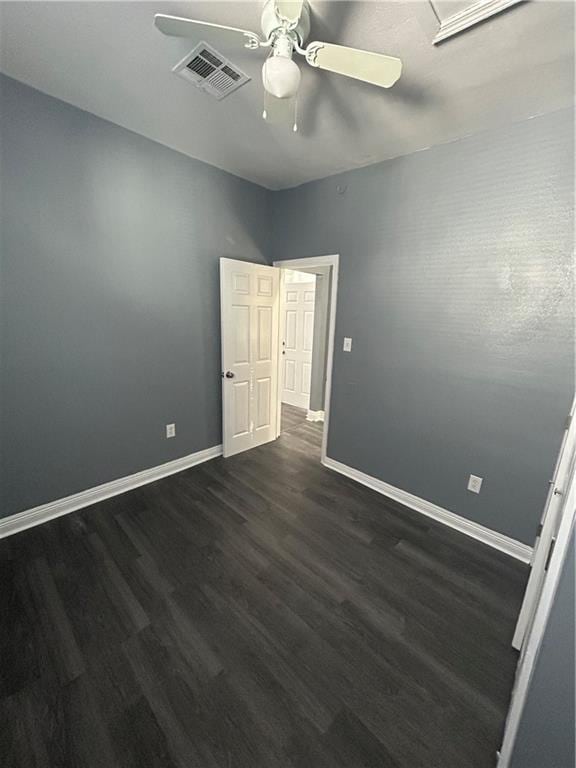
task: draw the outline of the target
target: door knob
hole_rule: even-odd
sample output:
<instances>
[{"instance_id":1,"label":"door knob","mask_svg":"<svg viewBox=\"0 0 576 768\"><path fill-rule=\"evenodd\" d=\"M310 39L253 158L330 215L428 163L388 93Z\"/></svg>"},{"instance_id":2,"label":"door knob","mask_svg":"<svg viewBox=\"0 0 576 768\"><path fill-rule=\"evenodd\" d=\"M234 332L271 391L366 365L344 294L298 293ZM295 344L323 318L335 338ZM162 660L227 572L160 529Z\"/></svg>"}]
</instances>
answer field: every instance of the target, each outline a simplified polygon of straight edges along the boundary
<instances>
[{"instance_id":1,"label":"door knob","mask_svg":"<svg viewBox=\"0 0 576 768\"><path fill-rule=\"evenodd\" d=\"M226 378L230 379L234 378L235 375L233 371L226 371L225 375L226 377Z\"/></svg>"}]
</instances>

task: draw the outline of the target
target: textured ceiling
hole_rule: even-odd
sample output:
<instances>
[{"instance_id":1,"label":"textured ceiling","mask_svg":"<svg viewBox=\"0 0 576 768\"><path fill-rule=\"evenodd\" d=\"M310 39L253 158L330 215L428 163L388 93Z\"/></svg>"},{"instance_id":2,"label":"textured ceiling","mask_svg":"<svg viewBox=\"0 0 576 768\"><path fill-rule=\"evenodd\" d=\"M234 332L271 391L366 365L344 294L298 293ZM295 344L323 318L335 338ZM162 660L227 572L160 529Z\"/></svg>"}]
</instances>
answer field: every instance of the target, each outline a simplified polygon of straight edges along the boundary
<instances>
[{"instance_id":1,"label":"textured ceiling","mask_svg":"<svg viewBox=\"0 0 576 768\"><path fill-rule=\"evenodd\" d=\"M175 149L275 190L410 152L519 119L571 105L574 99L574 8L571 2L540 0L523 3L436 47L431 44L439 24L428 0L410 2L312 2L312 38L389 53L403 58L405 72L395 87L383 90L302 65L303 79L299 104L299 134L268 125L261 119L262 93L260 70L263 54L223 49L254 80L219 103L171 73L171 67L194 46L192 42L162 36L153 26L154 12L172 13L259 31L260 3L220 2L2 2L0 6L0 67L5 73L43 91Z\"/></svg>"}]
</instances>

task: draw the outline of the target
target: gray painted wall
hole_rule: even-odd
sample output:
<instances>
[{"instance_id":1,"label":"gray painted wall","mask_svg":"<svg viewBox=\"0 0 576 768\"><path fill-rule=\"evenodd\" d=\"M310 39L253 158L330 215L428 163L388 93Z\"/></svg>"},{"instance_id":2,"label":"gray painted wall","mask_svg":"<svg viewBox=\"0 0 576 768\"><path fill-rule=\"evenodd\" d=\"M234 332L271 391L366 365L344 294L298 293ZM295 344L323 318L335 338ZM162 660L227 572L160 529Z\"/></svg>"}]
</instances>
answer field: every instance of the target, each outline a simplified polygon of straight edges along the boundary
<instances>
[{"instance_id":1,"label":"gray painted wall","mask_svg":"<svg viewBox=\"0 0 576 768\"><path fill-rule=\"evenodd\" d=\"M274 195L276 252L268 259L340 252L341 266L329 455L516 538L531 542L571 398L573 362L571 253L572 237L572 118L563 112ZM268 254L267 192L0 76L2 205L0 222L2 499L0 517L220 443L218 260L221 255L263 262ZM518 735L513 768L565 768L574 764L574 547L573 542ZM486 477L481 496L464 491L469 471ZM164 439L164 424L177 423L177 438ZM353 336L353 353L341 353L343 335Z\"/></svg>"},{"instance_id":2,"label":"gray painted wall","mask_svg":"<svg viewBox=\"0 0 576 768\"><path fill-rule=\"evenodd\" d=\"M572 397L574 362L572 253L573 243L573 116L568 109L374 166L315 182L273 195L275 259L341 254L328 456L523 542L532 543ZM480 496L465 489L470 472L485 478ZM342 353L343 336L353 337L352 353Z\"/></svg>"},{"instance_id":3,"label":"gray painted wall","mask_svg":"<svg viewBox=\"0 0 576 768\"><path fill-rule=\"evenodd\" d=\"M262 262L267 261L267 191L189 158L2 76L0 113L2 200L1 209L2 345L2 463L0 516L4 516L221 443L218 259L222 256ZM165 423L176 422L177 438L165 440Z\"/></svg>"},{"instance_id":4,"label":"gray painted wall","mask_svg":"<svg viewBox=\"0 0 576 768\"><path fill-rule=\"evenodd\" d=\"M218 260L220 255L258 261L340 252L341 264L329 456L523 541L532 542L573 389L572 293L573 149L571 112L560 112L399 159L274 194L181 155L4 77L1 82L1 274L2 282L1 513L6 515L220 443ZM479 497L465 491L470 471L486 478ZM164 424L177 422L177 439L164 439ZM353 352L341 352L342 336L353 336ZM273 232L269 233L269 207L273 216Z\"/></svg>"},{"instance_id":5,"label":"gray painted wall","mask_svg":"<svg viewBox=\"0 0 576 768\"><path fill-rule=\"evenodd\" d=\"M576 763L575 742L575 724L576 720L575 701L575 588L575 549L573 532L571 543L546 630L528 693L518 732L510 768L573 768Z\"/></svg>"}]
</instances>

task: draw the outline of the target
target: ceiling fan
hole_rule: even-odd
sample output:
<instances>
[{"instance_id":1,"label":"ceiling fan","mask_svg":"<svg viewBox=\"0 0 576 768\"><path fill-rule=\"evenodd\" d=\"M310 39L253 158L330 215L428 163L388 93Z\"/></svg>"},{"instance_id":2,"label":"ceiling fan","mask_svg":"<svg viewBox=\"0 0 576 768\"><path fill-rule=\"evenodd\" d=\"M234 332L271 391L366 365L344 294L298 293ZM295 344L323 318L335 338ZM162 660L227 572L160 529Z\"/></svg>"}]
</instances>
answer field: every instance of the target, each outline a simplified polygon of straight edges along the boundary
<instances>
[{"instance_id":1,"label":"ceiling fan","mask_svg":"<svg viewBox=\"0 0 576 768\"><path fill-rule=\"evenodd\" d=\"M266 0L262 11L261 22L263 38L251 31L180 17L156 13L154 21L157 28L166 35L196 39L204 36L216 44L241 46L252 51L269 48L269 54L262 68L262 77L264 89L264 119L272 123L290 122L296 132L296 100L301 78L300 69L293 59L294 52L303 56L309 65L385 88L391 87L400 77L402 66L401 60L395 57L334 44L315 41L304 47L310 31L310 10L307 0Z\"/></svg>"}]
</instances>

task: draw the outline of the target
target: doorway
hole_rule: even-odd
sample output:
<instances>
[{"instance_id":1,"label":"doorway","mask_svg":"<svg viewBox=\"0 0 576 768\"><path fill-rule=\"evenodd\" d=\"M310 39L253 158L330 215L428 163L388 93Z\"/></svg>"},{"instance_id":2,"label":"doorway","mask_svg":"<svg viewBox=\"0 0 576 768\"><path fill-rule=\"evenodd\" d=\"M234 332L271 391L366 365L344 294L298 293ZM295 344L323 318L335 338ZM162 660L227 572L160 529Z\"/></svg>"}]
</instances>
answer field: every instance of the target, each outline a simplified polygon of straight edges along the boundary
<instances>
[{"instance_id":1,"label":"doorway","mask_svg":"<svg viewBox=\"0 0 576 768\"><path fill-rule=\"evenodd\" d=\"M318 444L322 461L325 457L326 450L334 339L337 286L338 256L324 256L320 257L274 262L274 266L280 268L280 306L279 339L278 434L295 434L303 440Z\"/></svg>"},{"instance_id":2,"label":"doorway","mask_svg":"<svg viewBox=\"0 0 576 768\"><path fill-rule=\"evenodd\" d=\"M317 278L316 273L285 269L281 273L280 302L279 374L280 422L280 434L294 433L300 436L311 436L310 430L303 429L307 420L311 420L311 406L317 406L319 394L315 389L323 384L325 376L325 360L319 342L317 325L326 324L322 314L323 307L317 300ZM321 435L323 419L316 419L313 432L316 436ZM321 276L318 276L319 294L322 294Z\"/></svg>"},{"instance_id":3,"label":"doorway","mask_svg":"<svg viewBox=\"0 0 576 768\"><path fill-rule=\"evenodd\" d=\"M285 406L284 427L295 426L296 421L315 426L320 458L324 462L326 454L334 338L338 268L338 255L278 262L270 266L224 258L220 259L222 349L223 455L227 457L278 439L282 433L282 407Z\"/></svg>"}]
</instances>

